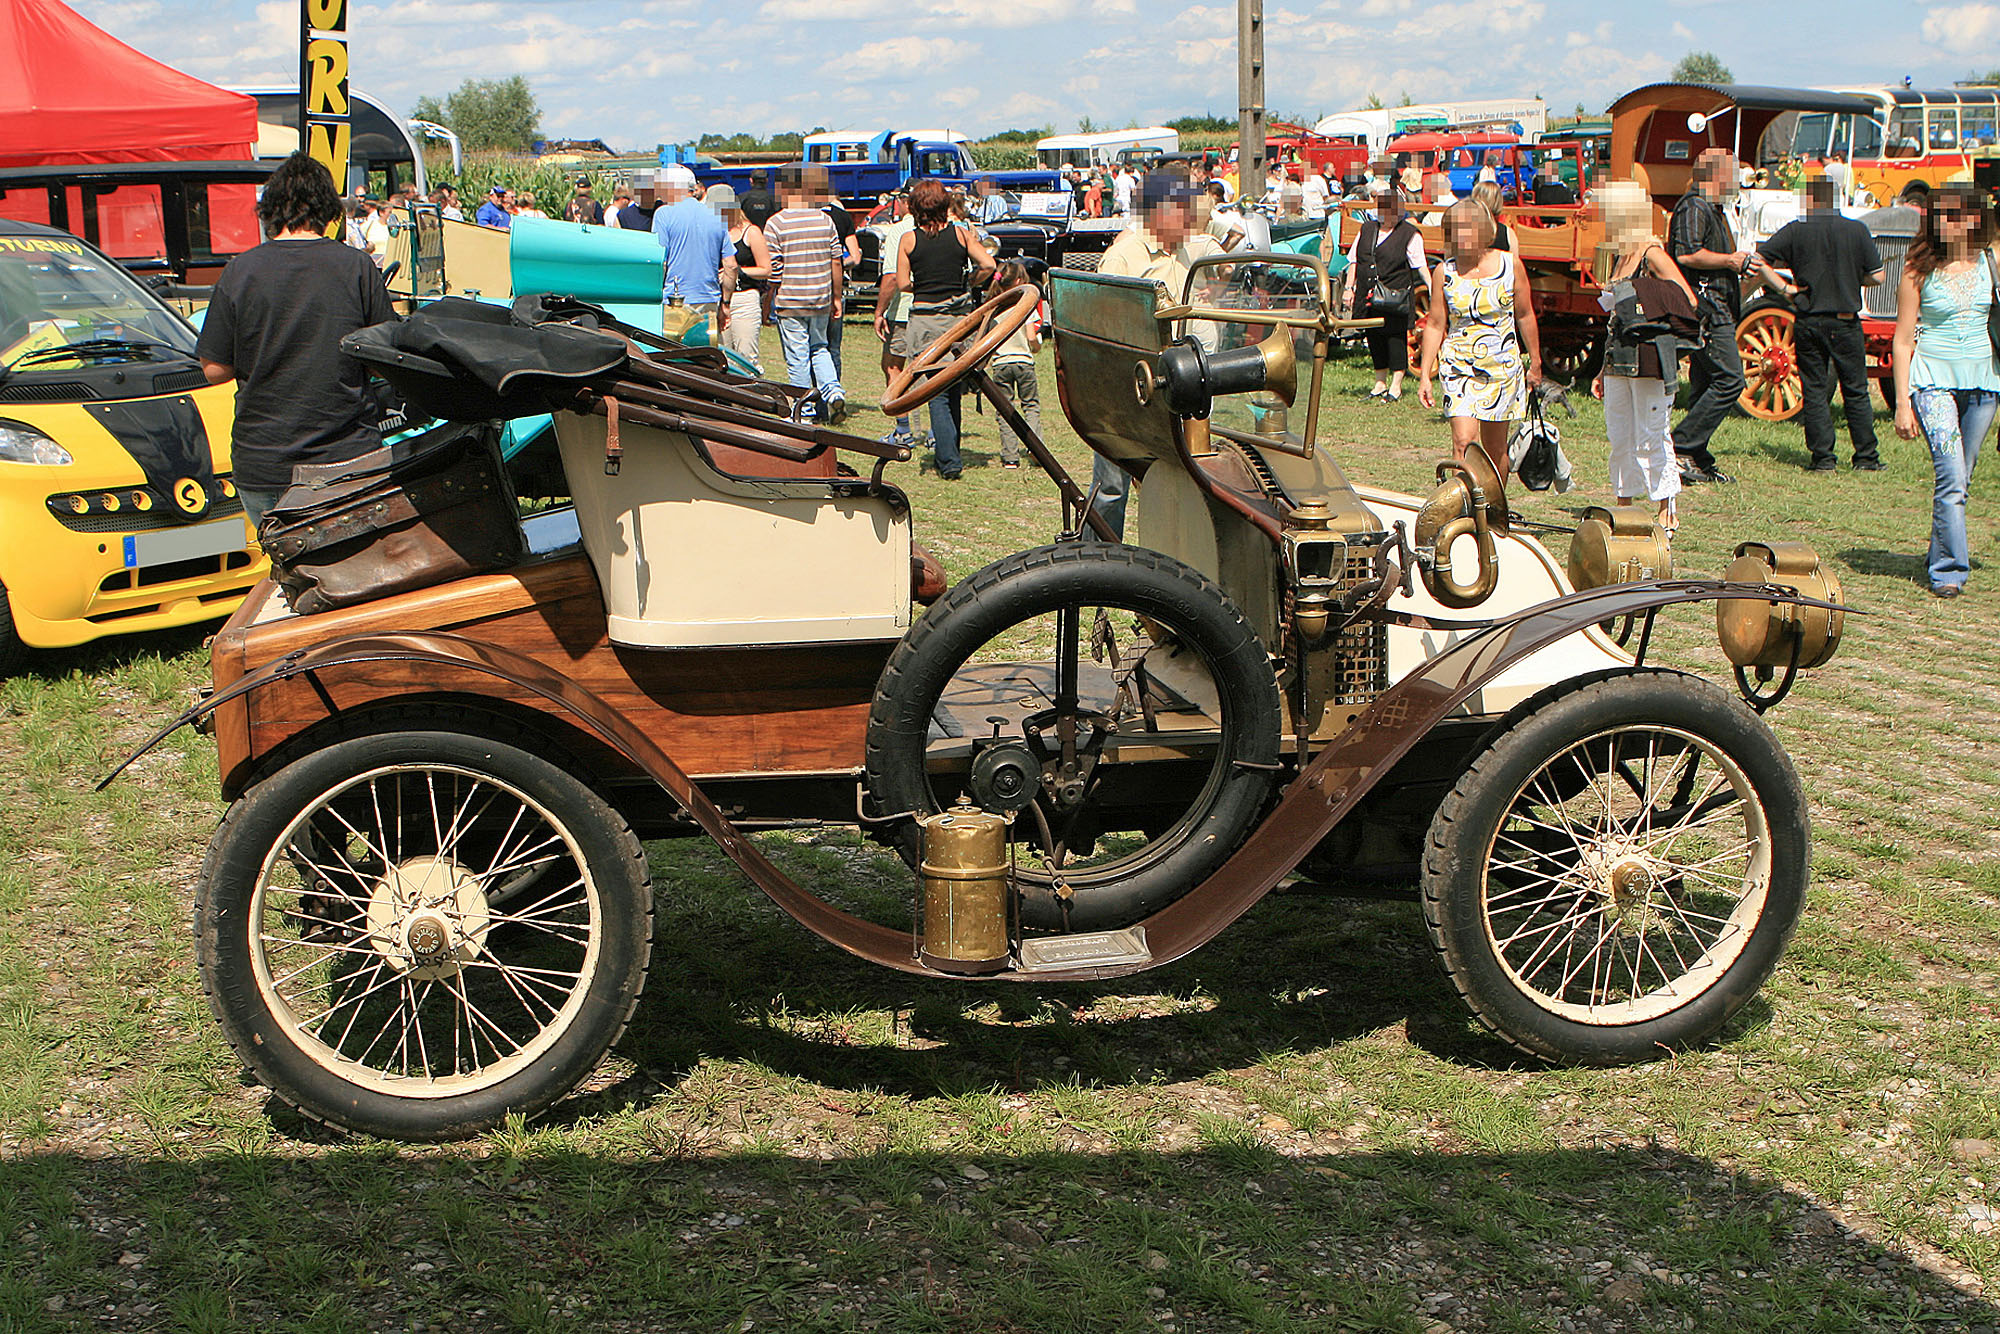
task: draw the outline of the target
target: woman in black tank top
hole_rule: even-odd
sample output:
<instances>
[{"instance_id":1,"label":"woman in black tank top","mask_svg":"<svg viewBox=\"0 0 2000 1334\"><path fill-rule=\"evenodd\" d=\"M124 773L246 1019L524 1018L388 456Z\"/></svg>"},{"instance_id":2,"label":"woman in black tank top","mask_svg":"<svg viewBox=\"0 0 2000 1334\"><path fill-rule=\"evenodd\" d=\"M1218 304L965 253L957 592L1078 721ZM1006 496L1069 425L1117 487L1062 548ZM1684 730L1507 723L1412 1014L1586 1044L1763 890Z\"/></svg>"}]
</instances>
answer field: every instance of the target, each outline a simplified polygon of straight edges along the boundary
<instances>
[{"instance_id":1,"label":"woman in black tank top","mask_svg":"<svg viewBox=\"0 0 2000 1334\"><path fill-rule=\"evenodd\" d=\"M730 304L728 321L718 340L723 348L748 360L756 376L762 376L759 336L764 320L763 302L765 282L769 272L770 256L761 228L770 215L770 209L757 209L757 216L739 206L732 190L719 205L733 246L738 272L737 284Z\"/></svg>"},{"instance_id":2,"label":"woman in black tank top","mask_svg":"<svg viewBox=\"0 0 2000 1334\"><path fill-rule=\"evenodd\" d=\"M957 316L948 312L949 303L966 294L970 287L984 286L998 265L973 231L951 224L946 190L934 180L920 180L910 189L910 210L917 226L899 242L896 260L897 288L911 292L914 302L906 329L907 357L913 361L954 323ZM929 401L933 458L939 475L948 480L959 477L962 466L959 451L961 392L956 385ZM966 269L969 260L973 270L969 285Z\"/></svg>"}]
</instances>

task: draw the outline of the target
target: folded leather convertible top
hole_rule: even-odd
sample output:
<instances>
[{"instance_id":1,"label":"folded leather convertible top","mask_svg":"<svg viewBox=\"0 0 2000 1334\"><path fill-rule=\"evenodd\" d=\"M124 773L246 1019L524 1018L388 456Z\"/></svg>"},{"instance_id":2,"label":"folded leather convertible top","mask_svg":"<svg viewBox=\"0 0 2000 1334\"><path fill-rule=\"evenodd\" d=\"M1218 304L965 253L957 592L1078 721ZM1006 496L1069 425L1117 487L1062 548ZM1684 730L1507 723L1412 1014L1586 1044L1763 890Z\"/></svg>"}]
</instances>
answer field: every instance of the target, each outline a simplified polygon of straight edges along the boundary
<instances>
[{"instance_id":1,"label":"folded leather convertible top","mask_svg":"<svg viewBox=\"0 0 2000 1334\"><path fill-rule=\"evenodd\" d=\"M512 311L457 298L445 298L408 317L358 331L342 339L342 348L389 382L415 410L456 422L490 420L548 412L572 400L578 385L625 369L630 344L612 333L600 332L589 308L573 303L558 305L543 298L524 298Z\"/></svg>"}]
</instances>

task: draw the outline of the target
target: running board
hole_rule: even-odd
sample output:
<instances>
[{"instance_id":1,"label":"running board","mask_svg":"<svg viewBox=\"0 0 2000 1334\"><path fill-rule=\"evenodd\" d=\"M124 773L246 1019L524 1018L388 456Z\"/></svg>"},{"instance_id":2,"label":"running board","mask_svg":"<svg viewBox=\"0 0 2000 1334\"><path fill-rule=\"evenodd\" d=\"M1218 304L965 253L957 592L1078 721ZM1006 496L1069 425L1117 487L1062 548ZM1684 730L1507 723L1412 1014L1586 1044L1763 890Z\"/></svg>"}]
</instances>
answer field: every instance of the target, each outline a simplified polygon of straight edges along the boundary
<instances>
[{"instance_id":1,"label":"running board","mask_svg":"<svg viewBox=\"0 0 2000 1334\"><path fill-rule=\"evenodd\" d=\"M1143 925L1115 930L1026 939L1019 945L1019 971L1023 973L1129 965L1144 966L1152 960Z\"/></svg>"}]
</instances>

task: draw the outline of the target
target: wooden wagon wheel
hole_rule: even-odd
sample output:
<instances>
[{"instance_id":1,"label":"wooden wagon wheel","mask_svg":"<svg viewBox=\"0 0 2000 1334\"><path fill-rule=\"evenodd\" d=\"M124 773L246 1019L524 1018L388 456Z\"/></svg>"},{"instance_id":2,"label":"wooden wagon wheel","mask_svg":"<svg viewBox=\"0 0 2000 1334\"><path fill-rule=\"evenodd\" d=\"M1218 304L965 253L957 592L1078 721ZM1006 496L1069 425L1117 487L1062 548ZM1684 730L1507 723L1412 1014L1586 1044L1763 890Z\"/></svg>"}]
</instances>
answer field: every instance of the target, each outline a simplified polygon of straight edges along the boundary
<instances>
[{"instance_id":1,"label":"wooden wagon wheel","mask_svg":"<svg viewBox=\"0 0 2000 1334\"><path fill-rule=\"evenodd\" d=\"M1543 367L1548 375L1564 382L1573 384L1592 378L1601 362L1602 352L1599 340L1593 335L1586 333L1583 343L1565 342L1553 347L1543 347Z\"/></svg>"},{"instance_id":2,"label":"wooden wagon wheel","mask_svg":"<svg viewBox=\"0 0 2000 1334\"><path fill-rule=\"evenodd\" d=\"M1796 352L1795 315L1790 309L1774 305L1754 309L1741 318L1735 333L1747 383L1738 403L1748 414L1765 420L1786 421L1798 414L1802 403L1802 388Z\"/></svg>"}]
</instances>

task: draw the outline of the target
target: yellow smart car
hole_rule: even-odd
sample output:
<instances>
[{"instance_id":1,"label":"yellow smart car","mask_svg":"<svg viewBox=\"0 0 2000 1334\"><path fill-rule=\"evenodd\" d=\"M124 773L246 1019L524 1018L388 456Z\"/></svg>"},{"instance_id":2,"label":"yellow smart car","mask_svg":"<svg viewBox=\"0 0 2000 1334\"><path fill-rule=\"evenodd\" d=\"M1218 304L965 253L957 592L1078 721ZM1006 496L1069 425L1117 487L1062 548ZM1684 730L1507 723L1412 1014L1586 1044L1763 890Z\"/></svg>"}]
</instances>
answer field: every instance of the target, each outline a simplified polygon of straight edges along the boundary
<instances>
[{"instance_id":1,"label":"yellow smart car","mask_svg":"<svg viewBox=\"0 0 2000 1334\"><path fill-rule=\"evenodd\" d=\"M0 675L19 667L30 649L70 646L112 634L158 629L225 617L266 571L267 563L251 542L229 471L233 386L208 387L195 354L195 332L114 261L73 235L40 225L0 220Z\"/></svg>"}]
</instances>

